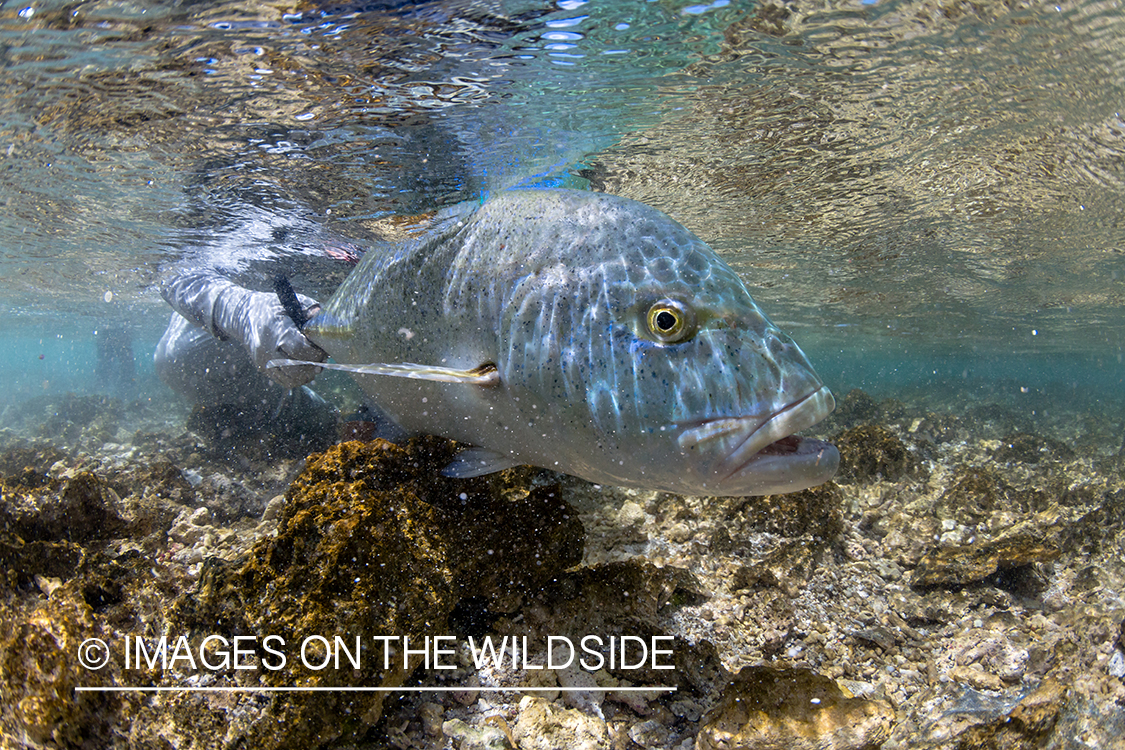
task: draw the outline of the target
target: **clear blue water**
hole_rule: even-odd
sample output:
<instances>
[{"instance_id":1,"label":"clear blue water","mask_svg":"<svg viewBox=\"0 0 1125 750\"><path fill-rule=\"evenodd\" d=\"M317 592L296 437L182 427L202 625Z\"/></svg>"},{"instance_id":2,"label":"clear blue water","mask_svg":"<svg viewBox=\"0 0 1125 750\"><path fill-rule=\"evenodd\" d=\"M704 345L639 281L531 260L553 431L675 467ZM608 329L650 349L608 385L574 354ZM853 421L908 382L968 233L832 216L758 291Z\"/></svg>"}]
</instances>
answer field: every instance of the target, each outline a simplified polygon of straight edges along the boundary
<instances>
[{"instance_id":1,"label":"clear blue water","mask_svg":"<svg viewBox=\"0 0 1125 750\"><path fill-rule=\"evenodd\" d=\"M97 368L95 330L124 330L135 355L135 398L169 395L151 376L150 353L168 317L152 282L179 262L206 263L238 273L252 273L257 251L208 241L223 229L300 218L361 239L384 217L421 212L518 184L589 186L643 200L668 212L708 241L744 275L761 306L796 337L835 391L861 387L878 394L997 388L1017 401L1049 390L1120 408L1125 333L1125 20L1105 3L945 4L918 1L828 2L798 9L758 2L468 2L266 5L248 2L25 2L0 4L0 349L1 406L52 391L102 392L109 387Z\"/></svg>"}]
</instances>

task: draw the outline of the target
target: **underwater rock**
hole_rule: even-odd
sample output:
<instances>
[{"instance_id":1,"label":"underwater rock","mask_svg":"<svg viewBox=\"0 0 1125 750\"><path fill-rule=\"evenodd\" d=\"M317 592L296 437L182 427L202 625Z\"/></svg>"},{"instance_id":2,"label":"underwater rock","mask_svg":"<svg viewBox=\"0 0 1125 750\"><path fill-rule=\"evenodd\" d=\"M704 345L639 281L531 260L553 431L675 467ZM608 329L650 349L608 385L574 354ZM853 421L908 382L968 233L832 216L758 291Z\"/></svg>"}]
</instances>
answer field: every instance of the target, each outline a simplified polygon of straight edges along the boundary
<instances>
[{"instance_id":1,"label":"underwater rock","mask_svg":"<svg viewBox=\"0 0 1125 750\"><path fill-rule=\"evenodd\" d=\"M994 471L986 467L969 466L959 467L935 505L935 513L939 519L955 519L967 523L977 523L1001 507L1009 510L1013 492L1012 488Z\"/></svg>"},{"instance_id":2,"label":"underwater rock","mask_svg":"<svg viewBox=\"0 0 1125 750\"><path fill-rule=\"evenodd\" d=\"M575 643L588 634L596 634L602 641L587 645L605 657L604 668L592 673L576 668L545 671L539 676L516 672L508 679L522 685L613 688L618 687L676 686L677 692L652 691L593 693L580 690L561 695L564 704L597 714L604 702L626 707L636 715L651 718L654 712L665 712L667 703L680 703L679 714L695 712L691 722L697 721L702 711L698 703L718 684L725 684L725 674L714 644L708 640L716 623L704 621L702 629L695 629L699 609L707 600L691 572L668 566L661 568L641 559L579 567L560 574L535 597L528 600L517 617L501 617L491 626L494 636L527 637L531 643L545 644L549 636L567 636ZM661 636L660 648L671 652L626 669L609 660L610 638L638 637L647 643L651 637ZM653 668L653 659L675 667L671 669ZM554 702L551 690L534 693ZM640 653L630 645L630 660ZM627 734L629 723L621 726L621 735ZM546 654L533 654L541 663ZM486 679L497 680L496 674L490 672Z\"/></svg>"},{"instance_id":3,"label":"underwater rock","mask_svg":"<svg viewBox=\"0 0 1125 750\"><path fill-rule=\"evenodd\" d=\"M939 445L946 445L970 439L972 435L966 422L961 416L945 412L929 412L921 416L916 416L907 427L909 432L920 440Z\"/></svg>"},{"instance_id":4,"label":"underwater rock","mask_svg":"<svg viewBox=\"0 0 1125 750\"><path fill-rule=\"evenodd\" d=\"M629 728L628 735L630 740L646 750L666 747L668 743L669 732L661 723L655 720L649 720L634 724Z\"/></svg>"},{"instance_id":5,"label":"underwater rock","mask_svg":"<svg viewBox=\"0 0 1125 750\"><path fill-rule=\"evenodd\" d=\"M1116 538L1125 527L1125 488L1110 492L1103 493L1100 499L1095 502L1093 508L1079 518L1068 528L1063 531L1061 545L1066 549L1071 549L1082 555L1091 555L1106 551L1113 553Z\"/></svg>"},{"instance_id":6,"label":"underwater rock","mask_svg":"<svg viewBox=\"0 0 1125 750\"><path fill-rule=\"evenodd\" d=\"M203 504L219 522L228 522L245 516L258 517L264 511L268 498L262 496L245 486L245 484L220 473L213 473L202 478L197 493L203 500Z\"/></svg>"},{"instance_id":7,"label":"underwater rock","mask_svg":"<svg viewBox=\"0 0 1125 750\"><path fill-rule=\"evenodd\" d=\"M151 462L119 469L111 469L105 472L106 485L121 498L122 514L128 525L128 535L135 540L147 544L150 550L163 545L165 535L185 506L194 507L198 500L197 493L180 469L168 460L158 459Z\"/></svg>"},{"instance_id":8,"label":"underwater rock","mask_svg":"<svg viewBox=\"0 0 1125 750\"><path fill-rule=\"evenodd\" d=\"M959 665L948 671L947 676L952 680L980 691L1001 691L1004 687L1003 681L997 676L982 669L975 669L969 666Z\"/></svg>"},{"instance_id":9,"label":"underwater rock","mask_svg":"<svg viewBox=\"0 0 1125 750\"><path fill-rule=\"evenodd\" d=\"M441 728L441 733L455 741L455 746L460 750L509 750L510 746L504 732L498 727L493 725L473 726L459 719L453 719L442 723Z\"/></svg>"},{"instance_id":10,"label":"underwater rock","mask_svg":"<svg viewBox=\"0 0 1125 750\"><path fill-rule=\"evenodd\" d=\"M932 505L932 515L912 516L912 538L918 550L901 558L910 567L915 567L911 580L913 586L961 586L987 580L1003 589L1018 594L1035 594L1048 586L1034 565L1054 561L1067 551L1096 556L1105 544L1113 545L1125 519L1124 491L1104 492L1069 481L1051 469L1033 481L1005 479L995 464L986 466L958 465ZM908 531L906 516L892 523L902 526L903 532L886 538L897 546ZM891 521L877 520L876 525L890 525Z\"/></svg>"},{"instance_id":11,"label":"underwater rock","mask_svg":"<svg viewBox=\"0 0 1125 750\"><path fill-rule=\"evenodd\" d=\"M122 497L131 494L138 494L143 497L160 498L191 505L196 502L196 494L192 485L177 466L167 459L159 458L148 463L125 469L107 471L106 478L109 485Z\"/></svg>"},{"instance_id":12,"label":"underwater rock","mask_svg":"<svg viewBox=\"0 0 1125 750\"><path fill-rule=\"evenodd\" d=\"M717 503L717 512L722 512L727 525L734 525L742 535L749 532L764 532L787 537L811 536L826 542L832 542L838 539L844 530L842 507L843 494L835 482L827 482L816 487L789 494L739 498L741 505L736 510L726 511L721 503Z\"/></svg>"},{"instance_id":13,"label":"underwater rock","mask_svg":"<svg viewBox=\"0 0 1125 750\"><path fill-rule=\"evenodd\" d=\"M1031 464L1035 464L1045 459L1065 461L1073 459L1075 455L1074 451L1064 444L1053 439L1032 434L1016 432L1008 435L1001 439L1001 445L993 451L993 459L1002 462L1016 461Z\"/></svg>"},{"instance_id":14,"label":"underwater rock","mask_svg":"<svg viewBox=\"0 0 1125 750\"><path fill-rule=\"evenodd\" d=\"M32 430L38 437L60 439L72 444L83 438L89 438L99 444L115 438L124 411L122 402L117 398L99 395L78 395L69 393L61 396L43 397L47 400L33 400L26 403L27 408L37 404L41 410L37 416L43 420ZM24 422L34 422L37 415L27 414Z\"/></svg>"},{"instance_id":15,"label":"underwater rock","mask_svg":"<svg viewBox=\"0 0 1125 750\"><path fill-rule=\"evenodd\" d=\"M791 614L790 608L785 604L784 599L794 596L807 579L817 560L817 545L807 537L787 540L756 560L740 564L731 571L728 584L731 591L754 590L757 599L774 598L761 589L779 589L784 596L777 602L770 605L769 621L775 621L783 615Z\"/></svg>"},{"instance_id":16,"label":"underwater rock","mask_svg":"<svg viewBox=\"0 0 1125 750\"><path fill-rule=\"evenodd\" d=\"M911 584L916 587L947 586L959 586L982 581L999 572L1015 570L1038 562L1048 562L1059 557L1061 552L1056 542L1039 535L1014 533L997 539L969 544L935 549L923 556L912 573Z\"/></svg>"},{"instance_id":17,"label":"underwater rock","mask_svg":"<svg viewBox=\"0 0 1125 750\"><path fill-rule=\"evenodd\" d=\"M556 626L563 626L562 617L568 615L581 620L582 631L574 627L574 632L603 632L609 634L640 625L652 627L662 622L662 612L668 607L674 608L702 601L706 598L694 576L688 571L668 566L659 568L643 560L630 560L581 567L559 576L552 586L545 588L538 599L555 617ZM603 602L616 602L614 607L604 607Z\"/></svg>"},{"instance_id":18,"label":"underwater rock","mask_svg":"<svg viewBox=\"0 0 1125 750\"><path fill-rule=\"evenodd\" d=\"M859 389L852 389L838 402L837 407L831 418L836 423L848 427L874 422L880 415L880 408L877 402L865 392Z\"/></svg>"},{"instance_id":19,"label":"underwater rock","mask_svg":"<svg viewBox=\"0 0 1125 750\"><path fill-rule=\"evenodd\" d=\"M26 737L33 743L50 743L64 747L78 747L84 740L109 739L105 720L99 718L102 701L100 697L74 692L75 686L91 684L98 676L83 669L77 662L76 652L81 642L100 633L88 606L70 590L53 595L49 601L28 611L6 605L0 607L0 680L4 689L3 706L0 710L0 724L6 737Z\"/></svg>"},{"instance_id":20,"label":"underwater rock","mask_svg":"<svg viewBox=\"0 0 1125 750\"><path fill-rule=\"evenodd\" d=\"M32 489L44 486L50 481L49 470L56 462L68 459L67 454L50 444L37 445L33 443L25 443L10 448L0 455L0 483L7 484L14 488Z\"/></svg>"},{"instance_id":21,"label":"underwater rock","mask_svg":"<svg viewBox=\"0 0 1125 750\"><path fill-rule=\"evenodd\" d=\"M111 558L64 541L16 543L9 537L0 541L0 554L4 567L14 563L21 566L17 575L9 567L7 581L15 584L0 603L0 681L5 699L0 702L0 728L5 737L28 737L32 742L61 747L111 747L121 735L120 721L133 699L111 694L77 692L75 688L134 684L149 678L148 672L125 671L110 651L85 650L87 639L94 638L113 644L120 628L142 633L149 622L160 618L151 608L161 589L166 596L169 588L150 560L140 555L129 554ZM83 664L83 655L95 662L104 655L104 669ZM16 559L7 556L15 550Z\"/></svg>"},{"instance_id":22,"label":"underwater rock","mask_svg":"<svg viewBox=\"0 0 1125 750\"><path fill-rule=\"evenodd\" d=\"M972 433L978 437L999 439L1004 435L1009 435L1015 433L1033 433L1033 425L1027 414L1022 413L1002 404L993 403L978 406L967 411L966 420L972 425Z\"/></svg>"},{"instance_id":23,"label":"underwater rock","mask_svg":"<svg viewBox=\"0 0 1125 750\"><path fill-rule=\"evenodd\" d=\"M917 473L920 467L918 459L897 436L885 427L877 425L864 425L847 430L834 440L841 454L839 480L856 481L866 481L879 477L889 481L895 481L905 476Z\"/></svg>"},{"instance_id":24,"label":"underwater rock","mask_svg":"<svg viewBox=\"0 0 1125 750\"><path fill-rule=\"evenodd\" d=\"M781 669L765 666L744 667L726 688L719 702L704 718L697 739L698 750L764 750L783 747L792 750L834 750L878 748L887 737L895 714L886 702L847 696L833 680L806 669Z\"/></svg>"},{"instance_id":25,"label":"underwater rock","mask_svg":"<svg viewBox=\"0 0 1125 750\"><path fill-rule=\"evenodd\" d=\"M521 750L610 750L609 732L604 720L575 709L559 707L542 698L526 695L519 703L519 717L513 729L513 734Z\"/></svg>"},{"instance_id":26,"label":"underwater rock","mask_svg":"<svg viewBox=\"0 0 1125 750\"><path fill-rule=\"evenodd\" d=\"M109 538L121 532L126 524L120 513L120 502L115 493L96 476L88 472L78 472L64 481L57 492L47 487L26 491L4 491L3 503L0 507L0 523L25 539L48 540L64 539L78 541Z\"/></svg>"},{"instance_id":27,"label":"underwater rock","mask_svg":"<svg viewBox=\"0 0 1125 750\"><path fill-rule=\"evenodd\" d=\"M906 406L899 400L891 398L879 402L859 388L850 390L843 398L838 399L836 409L825 421L822 428L830 431L853 428L862 425L891 422L903 419L907 412Z\"/></svg>"},{"instance_id":28,"label":"underwater rock","mask_svg":"<svg viewBox=\"0 0 1125 750\"><path fill-rule=\"evenodd\" d=\"M1011 527L1015 522L1018 514L1029 517L1049 510L1052 504L1063 497L1065 490L1061 488L1047 487L1047 482L1038 482L1037 486L1018 488L1003 479L994 468L980 466L958 466L934 506L934 515L943 521L955 521L957 525L973 526L983 524L985 528L1003 529Z\"/></svg>"},{"instance_id":29,"label":"underwater rock","mask_svg":"<svg viewBox=\"0 0 1125 750\"><path fill-rule=\"evenodd\" d=\"M525 597L581 559L583 530L555 485L537 486L524 493L501 493L504 477L455 480L438 475L455 451L452 442L423 437L402 448L383 441L342 443L312 458L288 491L277 537L258 543L240 565L213 560L206 564L197 593L177 601L172 619L201 636L214 631L280 635L289 644L311 635L379 636L408 637L416 649L425 637L450 633L449 617L462 597L478 597L497 612L513 611ZM318 747L342 738L359 739L380 716L385 693L319 693L279 698L237 727L238 734L254 748ZM257 684L320 686L400 686L421 657L405 663L401 653L392 652L387 669L381 644L366 648L360 669L312 671L294 660L282 669L256 673Z\"/></svg>"},{"instance_id":30,"label":"underwater rock","mask_svg":"<svg viewBox=\"0 0 1125 750\"><path fill-rule=\"evenodd\" d=\"M909 746L928 748L956 747L960 750L1028 749L1052 746L1050 742L1060 715L1067 708L1068 698L1066 688L1049 679L1013 698L1008 696L992 696L967 687L951 701L945 701L943 713L909 741Z\"/></svg>"},{"instance_id":31,"label":"underwater rock","mask_svg":"<svg viewBox=\"0 0 1125 750\"><path fill-rule=\"evenodd\" d=\"M395 653L385 664L381 645L367 636L409 636L416 645L425 635L455 633L448 616L461 599L473 595L498 612L515 610L523 599L582 558L582 528L555 485L515 486L528 478L516 472L465 481L437 475L456 449L447 440L423 439L401 448L386 443L344 444L313 458L289 491L276 538L261 541L240 559L205 561L195 590L182 594L189 581L168 548L153 547L151 558L134 541L122 546L99 539L113 524L90 515L114 492L108 483L84 471L71 472L58 488L33 490L70 511L48 516L35 528L26 517L19 528L47 538L23 538L8 530L0 533L0 681L4 688L0 725L4 735L69 748L92 742L97 746L211 748L216 743L256 747L318 747L341 737L362 737L378 721L385 693L262 694L246 693L75 694L76 686L399 686L420 660ZM318 671L303 666L292 652L285 669L266 668L264 654L251 652L249 669L203 668L182 661L173 669L123 667L119 653L99 672L81 666L78 645L94 636L116 646L127 636L144 636L152 644L159 635L183 636L197 654L207 636L281 637L295 645L308 635L365 639L362 668ZM175 486L185 480L167 466L151 475ZM134 513L124 531L153 531L152 524L137 524ZM54 519L69 515L82 522L73 528ZM210 660L221 663L221 654L209 647ZM154 496L170 509L186 509Z\"/></svg>"},{"instance_id":32,"label":"underwater rock","mask_svg":"<svg viewBox=\"0 0 1125 750\"><path fill-rule=\"evenodd\" d=\"M6 584L12 591L27 590L34 584L36 576L61 579L68 579L73 575L85 557L86 549L69 541L47 541L37 540L27 541L9 532L0 531L0 569L5 575L0 581L0 591Z\"/></svg>"}]
</instances>

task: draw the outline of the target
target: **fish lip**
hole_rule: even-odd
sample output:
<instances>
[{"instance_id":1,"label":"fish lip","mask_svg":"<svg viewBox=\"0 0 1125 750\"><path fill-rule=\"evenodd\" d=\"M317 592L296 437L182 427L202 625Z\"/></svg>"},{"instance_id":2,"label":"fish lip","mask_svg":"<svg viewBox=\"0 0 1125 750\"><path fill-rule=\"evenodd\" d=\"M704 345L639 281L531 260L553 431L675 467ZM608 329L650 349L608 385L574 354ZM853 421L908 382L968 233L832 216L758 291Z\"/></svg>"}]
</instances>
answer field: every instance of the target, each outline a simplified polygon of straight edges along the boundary
<instances>
[{"instance_id":1,"label":"fish lip","mask_svg":"<svg viewBox=\"0 0 1125 750\"><path fill-rule=\"evenodd\" d=\"M725 482L737 474L744 472L751 463L760 458L759 454L765 447L819 422L835 408L835 401L831 392L821 384L804 395L766 415L755 414L732 417L719 417L693 421L677 440L682 448L719 438L735 439L737 443L714 468L713 472L718 482Z\"/></svg>"}]
</instances>

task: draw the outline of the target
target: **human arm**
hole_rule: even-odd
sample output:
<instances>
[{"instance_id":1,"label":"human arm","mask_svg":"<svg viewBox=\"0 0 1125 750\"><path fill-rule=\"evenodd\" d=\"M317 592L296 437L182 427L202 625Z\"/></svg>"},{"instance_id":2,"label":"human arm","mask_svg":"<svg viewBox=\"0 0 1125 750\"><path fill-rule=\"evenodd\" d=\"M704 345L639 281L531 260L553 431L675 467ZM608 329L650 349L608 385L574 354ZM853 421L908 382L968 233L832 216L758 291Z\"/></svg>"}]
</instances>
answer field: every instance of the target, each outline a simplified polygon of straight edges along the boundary
<instances>
[{"instance_id":1,"label":"human arm","mask_svg":"<svg viewBox=\"0 0 1125 750\"><path fill-rule=\"evenodd\" d=\"M209 271L194 271L175 274L161 283L161 295L180 315L220 340L235 340L246 348L257 369L284 387L293 388L311 381L321 370L316 365L267 369L268 362L274 359L294 359L318 363L327 359L327 354L304 335L286 312L276 294L245 289L219 274ZM307 312L319 310L319 303L308 297L298 294L298 300Z\"/></svg>"}]
</instances>

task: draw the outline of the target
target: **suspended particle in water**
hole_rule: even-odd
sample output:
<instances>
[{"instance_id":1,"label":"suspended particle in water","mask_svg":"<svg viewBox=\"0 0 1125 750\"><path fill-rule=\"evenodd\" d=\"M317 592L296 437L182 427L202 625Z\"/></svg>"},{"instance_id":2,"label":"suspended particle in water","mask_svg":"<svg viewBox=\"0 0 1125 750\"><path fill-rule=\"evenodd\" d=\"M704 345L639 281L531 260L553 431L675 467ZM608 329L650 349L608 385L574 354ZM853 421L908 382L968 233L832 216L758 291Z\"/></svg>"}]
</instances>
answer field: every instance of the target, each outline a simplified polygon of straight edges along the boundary
<instances>
[{"instance_id":1,"label":"suspended particle in water","mask_svg":"<svg viewBox=\"0 0 1125 750\"><path fill-rule=\"evenodd\" d=\"M41 353L38 357L40 361L41 360L44 360L45 356L45 355Z\"/></svg>"}]
</instances>

